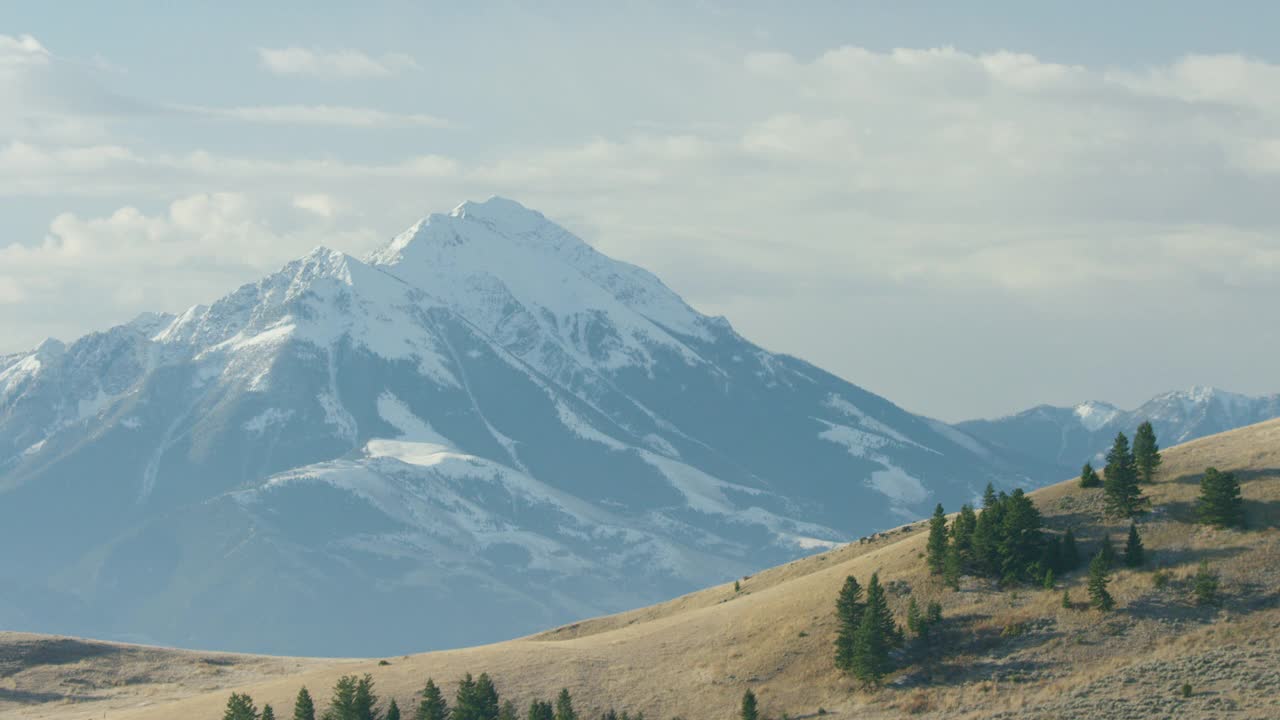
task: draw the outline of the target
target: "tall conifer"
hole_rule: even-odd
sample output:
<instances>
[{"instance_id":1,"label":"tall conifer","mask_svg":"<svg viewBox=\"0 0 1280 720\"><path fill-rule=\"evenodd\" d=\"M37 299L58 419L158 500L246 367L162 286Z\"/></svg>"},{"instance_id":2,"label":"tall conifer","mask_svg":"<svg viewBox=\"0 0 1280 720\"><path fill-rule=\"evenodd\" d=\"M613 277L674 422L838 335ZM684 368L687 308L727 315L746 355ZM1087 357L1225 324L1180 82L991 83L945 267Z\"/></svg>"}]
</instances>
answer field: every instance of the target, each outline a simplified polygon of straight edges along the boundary
<instances>
[{"instance_id":1,"label":"tall conifer","mask_svg":"<svg viewBox=\"0 0 1280 720\"><path fill-rule=\"evenodd\" d=\"M855 641L853 664L853 674L865 685L876 685L891 669L889 652L891 648L901 643L901 633L892 617L883 588L878 579L878 574L873 574L867 588L867 601Z\"/></svg>"},{"instance_id":2,"label":"tall conifer","mask_svg":"<svg viewBox=\"0 0 1280 720\"><path fill-rule=\"evenodd\" d=\"M526 716L527 720L554 720L555 714L553 706L549 701L539 700L536 699L532 701Z\"/></svg>"},{"instance_id":3,"label":"tall conifer","mask_svg":"<svg viewBox=\"0 0 1280 720\"><path fill-rule=\"evenodd\" d=\"M759 714L758 710L757 699L752 690L748 689L743 695L740 716L740 720L759 720Z\"/></svg>"},{"instance_id":4,"label":"tall conifer","mask_svg":"<svg viewBox=\"0 0 1280 720\"><path fill-rule=\"evenodd\" d=\"M1152 483L1162 461L1155 433L1150 421L1144 421L1136 431L1133 443L1133 452L1138 479L1142 483Z\"/></svg>"},{"instance_id":5,"label":"tall conifer","mask_svg":"<svg viewBox=\"0 0 1280 720\"><path fill-rule=\"evenodd\" d=\"M554 720L577 720L577 716L573 707L571 695L567 688L563 688L560 692L556 700Z\"/></svg>"},{"instance_id":6,"label":"tall conifer","mask_svg":"<svg viewBox=\"0 0 1280 720\"><path fill-rule=\"evenodd\" d=\"M448 706L441 691L429 677L424 689L421 693L422 699L419 703L413 720L448 720Z\"/></svg>"},{"instance_id":7,"label":"tall conifer","mask_svg":"<svg viewBox=\"0 0 1280 720\"><path fill-rule=\"evenodd\" d=\"M352 675L344 675L337 680L334 686L329 706L324 715L324 720L360 720L357 711L357 691L358 679Z\"/></svg>"},{"instance_id":8,"label":"tall conifer","mask_svg":"<svg viewBox=\"0 0 1280 720\"><path fill-rule=\"evenodd\" d=\"M381 714L377 708L378 698L374 691L374 682L371 674L365 674L357 681L354 699L354 720L381 720Z\"/></svg>"},{"instance_id":9,"label":"tall conifer","mask_svg":"<svg viewBox=\"0 0 1280 720\"><path fill-rule=\"evenodd\" d=\"M836 652L835 657L836 667L847 672L852 670L855 637L861 621L861 617L865 606L862 600L862 589L855 577L849 576L842 587L836 601L837 623Z\"/></svg>"},{"instance_id":10,"label":"tall conifer","mask_svg":"<svg viewBox=\"0 0 1280 720\"><path fill-rule=\"evenodd\" d=\"M1100 487L1103 483L1090 463L1086 462L1083 467L1079 481L1079 487L1084 488L1091 488Z\"/></svg>"},{"instance_id":11,"label":"tall conifer","mask_svg":"<svg viewBox=\"0 0 1280 720\"><path fill-rule=\"evenodd\" d=\"M1110 565L1100 552L1090 563L1089 575L1087 589L1091 604L1094 608L1104 611L1110 611L1114 606L1114 601L1107 588L1110 580L1109 570Z\"/></svg>"},{"instance_id":12,"label":"tall conifer","mask_svg":"<svg viewBox=\"0 0 1280 720\"><path fill-rule=\"evenodd\" d=\"M316 720L314 701L306 687L304 685L299 691L296 697L293 712L293 720Z\"/></svg>"},{"instance_id":13,"label":"tall conifer","mask_svg":"<svg viewBox=\"0 0 1280 720\"><path fill-rule=\"evenodd\" d=\"M936 506L929 523L929 532L926 549L928 566L931 574L942 574L947 542L947 524L944 508L939 502Z\"/></svg>"},{"instance_id":14,"label":"tall conifer","mask_svg":"<svg viewBox=\"0 0 1280 720\"><path fill-rule=\"evenodd\" d=\"M1138 476L1133 454L1130 449L1127 437L1122 432L1117 434L1111 449L1108 453L1104 484L1104 507L1108 515L1115 517L1130 518L1143 511L1146 502L1138 483Z\"/></svg>"},{"instance_id":15,"label":"tall conifer","mask_svg":"<svg viewBox=\"0 0 1280 720\"><path fill-rule=\"evenodd\" d=\"M1145 562L1145 550L1135 522L1131 522L1124 552L1124 559L1125 565L1131 568L1141 567Z\"/></svg>"},{"instance_id":16,"label":"tall conifer","mask_svg":"<svg viewBox=\"0 0 1280 720\"><path fill-rule=\"evenodd\" d=\"M248 694L232 693L228 700L224 713L223 720L259 720L258 711L252 699Z\"/></svg>"},{"instance_id":17,"label":"tall conifer","mask_svg":"<svg viewBox=\"0 0 1280 720\"><path fill-rule=\"evenodd\" d=\"M1206 468L1200 484L1200 495L1197 509L1200 523L1222 527L1243 526L1244 521L1243 503L1240 486L1233 472L1221 472L1214 467Z\"/></svg>"},{"instance_id":18,"label":"tall conifer","mask_svg":"<svg viewBox=\"0 0 1280 720\"><path fill-rule=\"evenodd\" d=\"M1072 529L1068 528L1063 536L1060 548L1060 562L1061 568L1065 571L1069 571L1074 570L1079 567L1080 559L1075 537Z\"/></svg>"}]
</instances>

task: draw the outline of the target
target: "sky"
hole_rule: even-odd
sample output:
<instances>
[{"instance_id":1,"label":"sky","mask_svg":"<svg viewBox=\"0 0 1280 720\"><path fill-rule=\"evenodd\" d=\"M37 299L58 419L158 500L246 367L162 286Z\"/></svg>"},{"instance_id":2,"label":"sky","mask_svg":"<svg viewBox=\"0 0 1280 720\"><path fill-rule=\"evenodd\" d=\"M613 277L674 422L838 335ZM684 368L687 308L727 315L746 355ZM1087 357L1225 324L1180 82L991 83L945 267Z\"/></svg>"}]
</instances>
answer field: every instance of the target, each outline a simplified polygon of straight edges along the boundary
<instances>
[{"instance_id":1,"label":"sky","mask_svg":"<svg viewBox=\"0 0 1280 720\"><path fill-rule=\"evenodd\" d=\"M1130 408L1162 391L1206 384L1252 394L1280 392L1280 93L1280 3L1096 2L523 3L125 2L5 2L0 17L0 353L22 351L50 336L68 340L154 310L174 311L219 297L321 244L361 256L426 214L499 194L536 208L611 256L648 267L701 312L727 316L742 334L769 349L802 357L912 410L951 421L1098 398Z\"/></svg>"}]
</instances>

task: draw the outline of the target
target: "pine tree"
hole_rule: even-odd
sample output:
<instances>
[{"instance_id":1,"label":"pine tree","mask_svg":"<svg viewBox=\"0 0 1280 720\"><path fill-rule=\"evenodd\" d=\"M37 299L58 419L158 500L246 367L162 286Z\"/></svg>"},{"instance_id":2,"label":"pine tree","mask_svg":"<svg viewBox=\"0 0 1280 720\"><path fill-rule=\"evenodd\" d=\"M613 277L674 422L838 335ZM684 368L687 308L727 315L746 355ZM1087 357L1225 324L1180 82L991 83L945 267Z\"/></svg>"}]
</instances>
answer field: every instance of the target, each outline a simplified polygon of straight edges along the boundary
<instances>
[{"instance_id":1,"label":"pine tree","mask_svg":"<svg viewBox=\"0 0 1280 720\"><path fill-rule=\"evenodd\" d=\"M924 622L919 609L918 605L914 596L912 596L909 601L907 616L907 628L915 636L920 637L925 633Z\"/></svg>"},{"instance_id":2,"label":"pine tree","mask_svg":"<svg viewBox=\"0 0 1280 720\"><path fill-rule=\"evenodd\" d=\"M1111 611L1114 606L1114 600L1107 590L1107 586L1110 580L1109 573L1110 565L1100 552L1090 563L1089 574L1087 589L1091 604L1094 608L1104 611Z\"/></svg>"},{"instance_id":3,"label":"pine tree","mask_svg":"<svg viewBox=\"0 0 1280 720\"><path fill-rule=\"evenodd\" d=\"M1239 483L1232 472L1220 472L1214 466L1206 469L1200 483L1201 491L1197 508L1200 522L1219 527L1243 527L1244 521L1243 502Z\"/></svg>"},{"instance_id":4,"label":"pine tree","mask_svg":"<svg viewBox=\"0 0 1280 720\"><path fill-rule=\"evenodd\" d=\"M480 720L497 720L500 710L499 696L492 680L487 673L482 672L476 680L475 689L476 706L478 710Z\"/></svg>"},{"instance_id":5,"label":"pine tree","mask_svg":"<svg viewBox=\"0 0 1280 720\"><path fill-rule=\"evenodd\" d=\"M930 627L935 627L941 623L942 619L942 608L940 603L936 601L931 601L927 606L925 617L926 624Z\"/></svg>"},{"instance_id":6,"label":"pine tree","mask_svg":"<svg viewBox=\"0 0 1280 720\"><path fill-rule=\"evenodd\" d=\"M1219 580L1217 574L1211 571L1207 560L1202 560L1193 581L1193 593L1196 605L1205 606L1218 603Z\"/></svg>"},{"instance_id":7,"label":"pine tree","mask_svg":"<svg viewBox=\"0 0 1280 720\"><path fill-rule=\"evenodd\" d=\"M943 573L943 581L945 586L954 590L959 590L959 581L962 571L963 562L961 552L956 543L954 541L948 544L946 553L944 558Z\"/></svg>"},{"instance_id":8,"label":"pine tree","mask_svg":"<svg viewBox=\"0 0 1280 720\"><path fill-rule=\"evenodd\" d=\"M357 681L354 699L354 720L381 720L381 714L377 709L378 699L374 691L374 682L371 675L365 674Z\"/></svg>"},{"instance_id":9,"label":"pine tree","mask_svg":"<svg viewBox=\"0 0 1280 720\"><path fill-rule=\"evenodd\" d=\"M1162 461L1153 427L1149 421L1144 421L1137 429L1133 443L1133 452L1138 479L1142 483L1149 484L1154 481L1154 477Z\"/></svg>"},{"instance_id":10,"label":"pine tree","mask_svg":"<svg viewBox=\"0 0 1280 720\"><path fill-rule=\"evenodd\" d=\"M956 548L962 568L973 561L972 549L973 545L973 535L977 521L977 517L972 506L968 504L963 504L957 516L952 520L950 531L952 545Z\"/></svg>"},{"instance_id":11,"label":"pine tree","mask_svg":"<svg viewBox=\"0 0 1280 720\"><path fill-rule=\"evenodd\" d=\"M1072 604L1068 589L1064 589L1061 604L1062 608L1067 609L1072 609Z\"/></svg>"},{"instance_id":12,"label":"pine tree","mask_svg":"<svg viewBox=\"0 0 1280 720\"><path fill-rule=\"evenodd\" d=\"M1034 573L1033 567L1041 556L1044 542L1042 530L1043 522L1041 514L1027 495L1019 488L1013 491L1004 502L1006 509L1003 516L1002 538L999 547L1002 575L1016 577Z\"/></svg>"},{"instance_id":13,"label":"pine tree","mask_svg":"<svg viewBox=\"0 0 1280 720\"><path fill-rule=\"evenodd\" d=\"M395 699L394 698L389 701L388 709L385 715L385 720L401 720L401 712Z\"/></svg>"},{"instance_id":14,"label":"pine tree","mask_svg":"<svg viewBox=\"0 0 1280 720\"><path fill-rule=\"evenodd\" d=\"M269 704L264 704L260 716L259 715L260 720L276 720L276 719L273 707Z\"/></svg>"},{"instance_id":15,"label":"pine tree","mask_svg":"<svg viewBox=\"0 0 1280 720\"><path fill-rule=\"evenodd\" d=\"M1102 557L1108 569L1114 568L1116 559L1116 553L1109 535L1104 535L1098 554Z\"/></svg>"},{"instance_id":16,"label":"pine tree","mask_svg":"<svg viewBox=\"0 0 1280 720\"><path fill-rule=\"evenodd\" d=\"M1045 572L1042 584L1045 590L1053 590L1056 584L1056 580L1054 572L1052 568L1048 568Z\"/></svg>"},{"instance_id":17,"label":"pine tree","mask_svg":"<svg viewBox=\"0 0 1280 720\"><path fill-rule=\"evenodd\" d=\"M502 705L498 716L498 720L519 720L518 711L514 702L508 699ZM386 720L390 720L389 716Z\"/></svg>"},{"instance_id":18,"label":"pine tree","mask_svg":"<svg viewBox=\"0 0 1280 720\"><path fill-rule=\"evenodd\" d=\"M979 572L988 576L998 575L1001 571L1001 558L1000 547L1003 540L1003 518L1007 497L1003 491L996 493L989 482L983 494L983 512L977 517L971 541L972 547L972 562Z\"/></svg>"},{"instance_id":19,"label":"pine tree","mask_svg":"<svg viewBox=\"0 0 1280 720\"><path fill-rule=\"evenodd\" d=\"M1139 487L1137 469L1126 436L1121 432L1117 436L1108 454L1104 485L1104 507L1108 515L1115 517L1130 518L1140 513L1145 508L1146 500Z\"/></svg>"},{"instance_id":20,"label":"pine tree","mask_svg":"<svg viewBox=\"0 0 1280 720\"><path fill-rule=\"evenodd\" d=\"M947 542L947 522L943 507L940 503L935 506L934 512L929 522L929 533L927 543L927 562L930 573L936 575L942 573Z\"/></svg>"},{"instance_id":21,"label":"pine tree","mask_svg":"<svg viewBox=\"0 0 1280 720\"><path fill-rule=\"evenodd\" d=\"M555 713L551 702L534 699L531 703L525 720L554 720Z\"/></svg>"},{"instance_id":22,"label":"pine tree","mask_svg":"<svg viewBox=\"0 0 1280 720\"><path fill-rule=\"evenodd\" d=\"M356 698L358 681L356 677L351 675L344 675L335 683L332 696L330 700L329 707L324 714L324 720L360 720L357 711Z\"/></svg>"},{"instance_id":23,"label":"pine tree","mask_svg":"<svg viewBox=\"0 0 1280 720\"><path fill-rule=\"evenodd\" d=\"M305 685L299 691L295 700L293 715L293 720L316 720L315 709L313 700Z\"/></svg>"},{"instance_id":24,"label":"pine tree","mask_svg":"<svg viewBox=\"0 0 1280 720\"><path fill-rule=\"evenodd\" d=\"M837 668L848 672L852 670L854 640L865 605L862 601L862 589L855 577L848 576L838 596L836 605L837 619L837 632L835 662Z\"/></svg>"},{"instance_id":25,"label":"pine tree","mask_svg":"<svg viewBox=\"0 0 1280 720\"><path fill-rule=\"evenodd\" d=\"M422 699L418 705L415 715L415 720L448 720L448 706L439 688L434 684L433 680L429 678L422 693Z\"/></svg>"},{"instance_id":26,"label":"pine tree","mask_svg":"<svg viewBox=\"0 0 1280 720\"><path fill-rule=\"evenodd\" d=\"M759 720L759 716L757 704L757 699L754 693L749 689L743 694L740 716L741 720Z\"/></svg>"},{"instance_id":27,"label":"pine tree","mask_svg":"<svg viewBox=\"0 0 1280 720\"><path fill-rule=\"evenodd\" d=\"M1090 463L1086 462L1083 467L1079 482L1079 487L1084 488L1093 488L1100 487L1103 483Z\"/></svg>"},{"instance_id":28,"label":"pine tree","mask_svg":"<svg viewBox=\"0 0 1280 720\"><path fill-rule=\"evenodd\" d=\"M577 717L572 704L572 698L567 688L563 688L556 699L554 720L576 720Z\"/></svg>"},{"instance_id":29,"label":"pine tree","mask_svg":"<svg viewBox=\"0 0 1280 720\"><path fill-rule=\"evenodd\" d=\"M251 697L247 694L232 693L227 703L223 720L258 720L259 716L255 705Z\"/></svg>"},{"instance_id":30,"label":"pine tree","mask_svg":"<svg viewBox=\"0 0 1280 720\"><path fill-rule=\"evenodd\" d=\"M1063 536L1059 553L1061 570L1068 571L1074 570L1079 567L1080 559L1075 537L1072 529L1068 528Z\"/></svg>"},{"instance_id":31,"label":"pine tree","mask_svg":"<svg viewBox=\"0 0 1280 720\"><path fill-rule=\"evenodd\" d=\"M1043 569L1055 572L1062 569L1061 544L1061 539L1056 535L1048 535L1044 540L1039 566Z\"/></svg>"},{"instance_id":32,"label":"pine tree","mask_svg":"<svg viewBox=\"0 0 1280 720\"><path fill-rule=\"evenodd\" d=\"M876 685L890 670L890 649L901 642L901 634L894 621L877 574L873 574L867 589L867 601L855 640L852 668L854 676L865 685Z\"/></svg>"},{"instance_id":33,"label":"pine tree","mask_svg":"<svg viewBox=\"0 0 1280 720\"><path fill-rule=\"evenodd\" d=\"M1131 522L1124 552L1124 559L1125 565L1131 568L1141 567L1145 562L1145 550L1142 541L1135 523Z\"/></svg>"}]
</instances>

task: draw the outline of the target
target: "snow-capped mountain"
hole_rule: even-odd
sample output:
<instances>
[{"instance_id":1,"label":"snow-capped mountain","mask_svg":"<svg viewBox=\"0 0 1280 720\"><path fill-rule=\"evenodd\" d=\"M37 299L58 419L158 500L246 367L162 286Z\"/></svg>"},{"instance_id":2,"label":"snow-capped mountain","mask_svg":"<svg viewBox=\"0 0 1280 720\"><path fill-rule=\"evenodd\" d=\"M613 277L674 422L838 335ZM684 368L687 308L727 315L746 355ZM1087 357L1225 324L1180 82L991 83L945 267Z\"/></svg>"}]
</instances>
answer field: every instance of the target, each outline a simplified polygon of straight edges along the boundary
<instances>
[{"instance_id":1,"label":"snow-capped mountain","mask_svg":"<svg viewBox=\"0 0 1280 720\"><path fill-rule=\"evenodd\" d=\"M1119 431L1131 437L1139 424L1147 420L1151 422L1161 445L1167 447L1221 432L1280 417L1280 394L1252 397L1208 387L1194 387L1188 390L1168 392L1155 397L1134 410L1124 410L1104 402L1090 401L1071 407L1040 406L1004 418L961 422L956 427L1006 450L1053 462L1065 473L1077 472L1086 461L1101 467L1106 451Z\"/></svg>"},{"instance_id":2,"label":"snow-capped mountain","mask_svg":"<svg viewBox=\"0 0 1280 720\"><path fill-rule=\"evenodd\" d=\"M10 550L0 562L0 625L213 648L316 654L384 654L494 640L589 615L640 605L780 562L974 497L986 483L1024 483L1040 466L1014 462L962 430L914 414L793 357L768 353L739 336L725 319L700 315L646 270L607 258L537 212L498 197L429 216L362 261L322 247L256 283L177 316L150 315L66 345L50 340L30 353L0 358L0 538Z\"/></svg>"}]
</instances>

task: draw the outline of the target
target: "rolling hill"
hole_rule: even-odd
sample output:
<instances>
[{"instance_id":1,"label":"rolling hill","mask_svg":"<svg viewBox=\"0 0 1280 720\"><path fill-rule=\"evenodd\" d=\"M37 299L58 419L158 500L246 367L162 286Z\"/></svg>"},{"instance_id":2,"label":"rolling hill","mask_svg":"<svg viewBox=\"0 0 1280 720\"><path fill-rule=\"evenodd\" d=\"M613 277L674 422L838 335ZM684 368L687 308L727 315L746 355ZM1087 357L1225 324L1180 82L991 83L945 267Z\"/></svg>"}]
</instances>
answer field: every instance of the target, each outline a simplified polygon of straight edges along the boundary
<instances>
[{"instance_id":1,"label":"rolling hill","mask_svg":"<svg viewBox=\"0 0 1280 720\"><path fill-rule=\"evenodd\" d=\"M304 684L322 699L338 675L371 672L382 695L408 702L429 676L445 684L446 694L463 672L490 672L502 693L522 704L567 686L592 717L607 704L657 717L730 718L745 688L755 689L766 716L893 718L909 715L934 718L1185 717L1280 717L1280 524L1280 421L1271 421L1169 448L1157 483L1145 487L1154 508L1139 524L1150 556L1145 570L1117 569L1111 588L1118 609L1108 614L1060 605L1063 588L1082 600L1084 572L1066 575L1055 590L1026 587L998 591L990 582L966 576L958 592L945 589L923 569L924 525L908 525L743 578L738 593L731 584L715 586L651 607L568 625L522 639L466 649L363 660L325 661L277 660L284 668L269 670L267 658L229 655L226 676L205 679L203 687L179 688L142 670L118 686L95 687L84 679L113 660L87 656L72 663L30 661L4 675L5 716L31 718L112 718L133 720L218 717L232 687L288 713L297 688ZM858 689L832 667L834 597L847 574L865 578L878 571L901 620L909 591L941 602L946 620L946 650L904 658L906 665L877 693ZM1083 490L1070 480L1032 493L1050 528L1073 527L1087 554L1106 532L1120 542L1127 524L1109 522L1101 516L1100 490ZM1193 523L1199 476L1207 465L1236 472L1242 481L1249 530L1216 530ZM1189 601L1189 577L1203 559L1221 575L1224 602L1217 608L1198 608ZM207 666L205 655L170 650L169 668ZM1162 588L1153 578L1157 566L1170 576ZM41 698L38 704L14 705L13 697Z\"/></svg>"}]
</instances>

